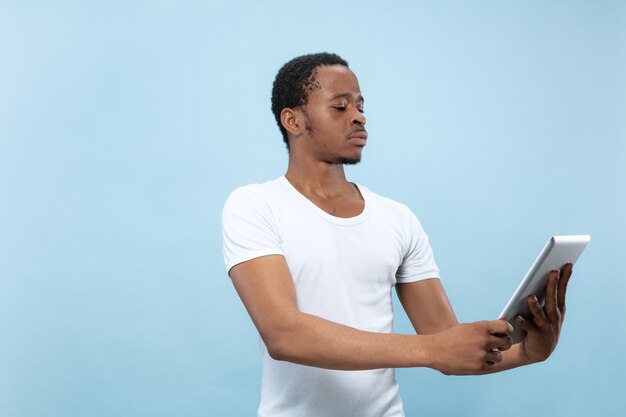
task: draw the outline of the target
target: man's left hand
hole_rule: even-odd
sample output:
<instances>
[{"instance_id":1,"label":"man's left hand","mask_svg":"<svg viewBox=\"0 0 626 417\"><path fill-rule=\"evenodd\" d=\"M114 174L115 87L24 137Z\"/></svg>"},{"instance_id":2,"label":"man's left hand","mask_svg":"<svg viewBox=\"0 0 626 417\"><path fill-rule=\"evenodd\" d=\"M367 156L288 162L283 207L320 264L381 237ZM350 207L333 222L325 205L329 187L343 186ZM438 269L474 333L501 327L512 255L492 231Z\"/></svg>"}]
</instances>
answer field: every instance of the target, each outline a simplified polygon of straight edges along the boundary
<instances>
[{"instance_id":1,"label":"man's left hand","mask_svg":"<svg viewBox=\"0 0 626 417\"><path fill-rule=\"evenodd\" d=\"M550 273L546 287L544 308L542 308L535 295L528 296L528 305L533 319L525 319L520 316L516 318L517 323L522 330L526 331L526 337L521 343L521 351L529 362L538 362L546 360L554 350L558 342L566 308L565 303L565 298L567 286L572 273L572 264L568 263L560 270L555 270Z\"/></svg>"}]
</instances>

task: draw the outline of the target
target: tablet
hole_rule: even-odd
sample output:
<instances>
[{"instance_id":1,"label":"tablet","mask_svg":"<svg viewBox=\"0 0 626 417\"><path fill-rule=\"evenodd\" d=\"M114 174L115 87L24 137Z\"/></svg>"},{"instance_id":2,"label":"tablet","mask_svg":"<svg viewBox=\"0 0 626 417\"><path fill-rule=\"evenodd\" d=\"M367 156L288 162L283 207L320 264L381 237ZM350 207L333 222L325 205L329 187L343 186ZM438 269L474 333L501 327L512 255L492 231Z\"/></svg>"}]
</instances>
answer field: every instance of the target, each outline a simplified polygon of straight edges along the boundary
<instances>
[{"instance_id":1,"label":"tablet","mask_svg":"<svg viewBox=\"0 0 626 417\"><path fill-rule=\"evenodd\" d=\"M545 288L549 274L552 270L561 269L565 264L570 263L574 264L578 259L590 241L590 235L566 235L564 236L554 236L550 238L534 262L503 310L499 317L507 320L513 327L513 343L521 342L525 336L525 332L518 327L514 320L516 316L531 317L527 303L527 297L535 293L542 307L545 301Z\"/></svg>"}]
</instances>

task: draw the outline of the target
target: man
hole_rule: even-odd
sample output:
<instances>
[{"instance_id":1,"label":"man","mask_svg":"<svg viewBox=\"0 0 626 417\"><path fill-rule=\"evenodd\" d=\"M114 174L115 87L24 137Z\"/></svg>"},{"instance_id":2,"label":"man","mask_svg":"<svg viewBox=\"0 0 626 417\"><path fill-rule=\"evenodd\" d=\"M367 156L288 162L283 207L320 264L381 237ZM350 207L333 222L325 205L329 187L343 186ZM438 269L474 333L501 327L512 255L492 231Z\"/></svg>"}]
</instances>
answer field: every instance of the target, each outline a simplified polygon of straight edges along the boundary
<instances>
[{"instance_id":1,"label":"man","mask_svg":"<svg viewBox=\"0 0 626 417\"><path fill-rule=\"evenodd\" d=\"M334 54L321 53L294 58L280 69L273 86L272 109L290 154L286 175L275 180L243 187L233 192L224 206L224 254L229 274L262 339L263 380L259 416L283 417L364 416L404 416L394 372L395 367L429 367L447 374L465 375L490 373L545 360L557 345L565 307L565 290L572 271L571 264L550 274L544 309L533 296L528 300L533 320L517 319L528 335L523 342L512 346L510 325L504 320L459 324L445 294L427 237L418 220L407 207L346 180L343 165L359 163L367 138L364 102L357 79L345 60ZM393 286L416 331L415 335L393 334L391 290Z\"/></svg>"}]
</instances>

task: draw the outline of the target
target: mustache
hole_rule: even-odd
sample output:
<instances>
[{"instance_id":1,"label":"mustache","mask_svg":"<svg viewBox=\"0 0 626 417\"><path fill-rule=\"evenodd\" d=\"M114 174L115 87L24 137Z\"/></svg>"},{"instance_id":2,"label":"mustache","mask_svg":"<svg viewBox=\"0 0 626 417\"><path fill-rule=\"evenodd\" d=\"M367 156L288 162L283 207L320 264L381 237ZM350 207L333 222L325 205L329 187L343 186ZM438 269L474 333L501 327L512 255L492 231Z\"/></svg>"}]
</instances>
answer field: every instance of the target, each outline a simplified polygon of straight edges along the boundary
<instances>
[{"instance_id":1,"label":"mustache","mask_svg":"<svg viewBox=\"0 0 626 417\"><path fill-rule=\"evenodd\" d=\"M363 127L356 129L347 135L348 140L349 139L355 136L363 136L367 137L367 132L365 128Z\"/></svg>"}]
</instances>

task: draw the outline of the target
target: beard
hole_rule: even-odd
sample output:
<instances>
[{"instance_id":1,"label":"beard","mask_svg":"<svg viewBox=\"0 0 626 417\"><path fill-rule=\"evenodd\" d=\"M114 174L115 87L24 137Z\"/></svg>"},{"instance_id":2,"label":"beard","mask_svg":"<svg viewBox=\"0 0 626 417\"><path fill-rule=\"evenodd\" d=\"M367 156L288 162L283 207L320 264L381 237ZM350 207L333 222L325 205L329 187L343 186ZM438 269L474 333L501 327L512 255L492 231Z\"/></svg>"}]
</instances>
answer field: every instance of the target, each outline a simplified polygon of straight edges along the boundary
<instances>
[{"instance_id":1,"label":"beard","mask_svg":"<svg viewBox=\"0 0 626 417\"><path fill-rule=\"evenodd\" d=\"M347 157L340 157L336 158L336 163L346 165L354 165L359 164L361 160L361 156L356 157L351 157L353 158Z\"/></svg>"}]
</instances>

